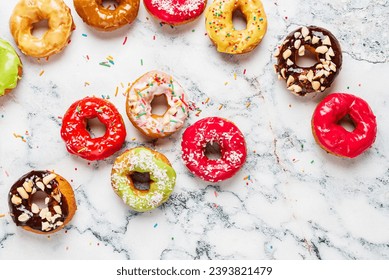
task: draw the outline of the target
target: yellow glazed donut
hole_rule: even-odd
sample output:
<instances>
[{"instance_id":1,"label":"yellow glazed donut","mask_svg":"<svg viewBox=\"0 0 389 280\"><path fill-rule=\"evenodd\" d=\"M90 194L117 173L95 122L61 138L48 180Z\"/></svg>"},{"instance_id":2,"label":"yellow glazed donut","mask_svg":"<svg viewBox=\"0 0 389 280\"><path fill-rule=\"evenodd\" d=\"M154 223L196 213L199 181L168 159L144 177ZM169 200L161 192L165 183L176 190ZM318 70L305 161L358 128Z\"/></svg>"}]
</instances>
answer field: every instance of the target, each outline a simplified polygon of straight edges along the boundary
<instances>
[{"instance_id":1,"label":"yellow glazed donut","mask_svg":"<svg viewBox=\"0 0 389 280\"><path fill-rule=\"evenodd\" d=\"M262 4L260 0L215 0L208 8L206 14L206 26L207 32L210 38L217 47L218 52L233 54L239 54L248 52L254 49L260 42L266 33L267 27L267 21L265 12ZM232 20L234 10L240 10L244 16L247 23L246 29L242 30L235 30Z\"/></svg>"},{"instance_id":2,"label":"yellow glazed donut","mask_svg":"<svg viewBox=\"0 0 389 280\"><path fill-rule=\"evenodd\" d=\"M59 52L68 44L69 38L74 27L73 19L70 10L62 0L20 0L14 9L10 19L10 30L16 43L22 52L29 56L40 58L49 56ZM47 19L49 30L40 39L32 35L33 24L41 21Z\"/></svg>"}]
</instances>

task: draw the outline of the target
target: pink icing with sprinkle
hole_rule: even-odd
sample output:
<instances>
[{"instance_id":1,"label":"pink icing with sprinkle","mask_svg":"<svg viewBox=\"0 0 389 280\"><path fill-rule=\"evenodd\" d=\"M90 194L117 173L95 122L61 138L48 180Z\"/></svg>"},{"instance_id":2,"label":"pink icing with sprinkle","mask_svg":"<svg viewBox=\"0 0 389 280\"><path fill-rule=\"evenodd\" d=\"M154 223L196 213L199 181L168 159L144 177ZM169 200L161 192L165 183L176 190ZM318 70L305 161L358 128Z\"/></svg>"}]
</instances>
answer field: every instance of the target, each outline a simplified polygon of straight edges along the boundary
<instances>
[{"instance_id":1,"label":"pink icing with sprinkle","mask_svg":"<svg viewBox=\"0 0 389 280\"><path fill-rule=\"evenodd\" d=\"M206 0L144 0L145 7L151 14L163 22L170 24L181 24L193 20L199 16L203 12L206 5Z\"/></svg>"}]
</instances>

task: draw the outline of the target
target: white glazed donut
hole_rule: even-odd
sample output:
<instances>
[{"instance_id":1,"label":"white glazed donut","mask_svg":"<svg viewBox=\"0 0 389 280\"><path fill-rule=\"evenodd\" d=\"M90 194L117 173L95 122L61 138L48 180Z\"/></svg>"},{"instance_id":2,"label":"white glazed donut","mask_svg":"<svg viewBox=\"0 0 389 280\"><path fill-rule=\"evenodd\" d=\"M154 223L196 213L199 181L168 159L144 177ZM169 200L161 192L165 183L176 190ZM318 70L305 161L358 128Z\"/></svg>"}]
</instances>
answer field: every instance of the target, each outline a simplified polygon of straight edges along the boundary
<instances>
[{"instance_id":1,"label":"white glazed donut","mask_svg":"<svg viewBox=\"0 0 389 280\"><path fill-rule=\"evenodd\" d=\"M160 138L168 136L180 129L188 116L188 105L186 102L186 96L181 86L176 82L172 76L160 71L150 71L139 78L133 83L127 94L126 108L127 114L131 122L139 131L148 136L154 138ZM161 95L165 95L169 109L162 115L153 114L151 104L153 98Z\"/></svg>"}]
</instances>

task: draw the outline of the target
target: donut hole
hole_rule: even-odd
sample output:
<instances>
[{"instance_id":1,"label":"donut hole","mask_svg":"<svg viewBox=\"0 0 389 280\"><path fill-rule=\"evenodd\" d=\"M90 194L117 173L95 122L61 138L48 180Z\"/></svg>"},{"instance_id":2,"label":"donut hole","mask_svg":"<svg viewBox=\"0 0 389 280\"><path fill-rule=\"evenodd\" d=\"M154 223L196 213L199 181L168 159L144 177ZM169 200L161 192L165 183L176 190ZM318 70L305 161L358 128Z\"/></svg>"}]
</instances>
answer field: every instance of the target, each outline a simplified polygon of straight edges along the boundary
<instances>
[{"instance_id":1,"label":"donut hole","mask_svg":"<svg viewBox=\"0 0 389 280\"><path fill-rule=\"evenodd\" d=\"M296 60L296 65L303 68L310 68L317 64L318 60L316 55L309 47L305 46L305 54L302 56L297 55Z\"/></svg>"},{"instance_id":2,"label":"donut hole","mask_svg":"<svg viewBox=\"0 0 389 280\"><path fill-rule=\"evenodd\" d=\"M102 137L105 135L106 131L106 126L97 118L90 118L92 119L87 119L86 124L86 128L92 138L97 138Z\"/></svg>"},{"instance_id":3,"label":"donut hole","mask_svg":"<svg viewBox=\"0 0 389 280\"><path fill-rule=\"evenodd\" d=\"M135 171L128 175L130 180L131 180L135 189L141 191L148 191L150 188L151 183L153 182L150 177L150 173L148 172L137 172Z\"/></svg>"},{"instance_id":4,"label":"donut hole","mask_svg":"<svg viewBox=\"0 0 389 280\"><path fill-rule=\"evenodd\" d=\"M340 119L337 124L343 127L346 131L350 132L354 131L356 127L354 122L352 118L351 118L349 114L347 114L347 115Z\"/></svg>"},{"instance_id":5,"label":"donut hole","mask_svg":"<svg viewBox=\"0 0 389 280\"><path fill-rule=\"evenodd\" d=\"M43 191L38 191L32 195L31 198L31 204L33 203L37 205L40 208L38 209L42 209L48 206L47 205L45 202L47 197L48 198L49 197L48 194Z\"/></svg>"},{"instance_id":6,"label":"donut hole","mask_svg":"<svg viewBox=\"0 0 389 280\"><path fill-rule=\"evenodd\" d=\"M243 30L247 28L247 21L245 16L241 11L240 9L235 9L232 14L232 18L233 26L235 30Z\"/></svg>"},{"instance_id":7,"label":"donut hole","mask_svg":"<svg viewBox=\"0 0 389 280\"><path fill-rule=\"evenodd\" d=\"M31 31L32 36L36 37L37 38L42 38L47 31L49 30L49 26L48 21L47 19L43 19L38 22L34 23L33 23Z\"/></svg>"},{"instance_id":8,"label":"donut hole","mask_svg":"<svg viewBox=\"0 0 389 280\"><path fill-rule=\"evenodd\" d=\"M101 6L102 6L107 9L110 10L115 10L120 2L119 0L102 0Z\"/></svg>"},{"instance_id":9,"label":"donut hole","mask_svg":"<svg viewBox=\"0 0 389 280\"><path fill-rule=\"evenodd\" d=\"M151 105L151 113L155 115L162 116L165 114L170 107L168 104L166 95L165 94L161 94L163 95L154 96L152 102L150 103Z\"/></svg>"},{"instance_id":10,"label":"donut hole","mask_svg":"<svg viewBox=\"0 0 389 280\"><path fill-rule=\"evenodd\" d=\"M204 153L207 158L211 160L216 160L221 159L222 156L220 144L216 142L208 142L205 147L204 149Z\"/></svg>"}]
</instances>

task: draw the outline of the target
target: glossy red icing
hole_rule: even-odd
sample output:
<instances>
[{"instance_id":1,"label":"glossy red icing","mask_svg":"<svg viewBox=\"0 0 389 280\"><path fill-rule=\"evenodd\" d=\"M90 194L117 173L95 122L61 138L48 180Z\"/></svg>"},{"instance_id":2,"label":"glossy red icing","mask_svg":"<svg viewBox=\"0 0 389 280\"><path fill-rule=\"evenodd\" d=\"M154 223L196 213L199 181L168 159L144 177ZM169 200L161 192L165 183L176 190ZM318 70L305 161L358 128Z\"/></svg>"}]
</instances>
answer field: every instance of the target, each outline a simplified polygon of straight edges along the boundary
<instances>
[{"instance_id":1,"label":"glossy red icing","mask_svg":"<svg viewBox=\"0 0 389 280\"><path fill-rule=\"evenodd\" d=\"M353 158L359 155L371 146L375 141L377 130L376 118L368 104L362 99L350 94L335 93L329 95L320 102L314 112L312 119L313 134L320 145L329 152L339 156ZM339 121L347 115L349 115L356 128L351 132L348 131L339 124Z\"/></svg>"},{"instance_id":2,"label":"glossy red icing","mask_svg":"<svg viewBox=\"0 0 389 280\"><path fill-rule=\"evenodd\" d=\"M91 161L104 159L119 150L125 141L126 133L125 125L121 116L113 104L106 100L94 97L87 97L72 104L65 114L62 121L61 135L66 144L66 147L69 152ZM106 131L102 137L92 138L86 129L87 119L98 118L99 121L105 125Z\"/></svg>"},{"instance_id":3,"label":"glossy red icing","mask_svg":"<svg viewBox=\"0 0 389 280\"><path fill-rule=\"evenodd\" d=\"M174 25L177 24L181 24L193 20L199 16L203 12L206 5L206 0L144 0L144 4L147 10L154 16L163 22Z\"/></svg>"},{"instance_id":4,"label":"glossy red icing","mask_svg":"<svg viewBox=\"0 0 389 280\"><path fill-rule=\"evenodd\" d=\"M182 158L187 167L190 171L204 180L212 182L218 182L230 178L241 168L245 161L247 155L244 137L240 130L230 121L217 117L209 117L198 121L186 129L183 135L181 146L182 146ZM220 159L208 159L205 155L205 148L208 143L218 142L222 155Z\"/></svg>"}]
</instances>

